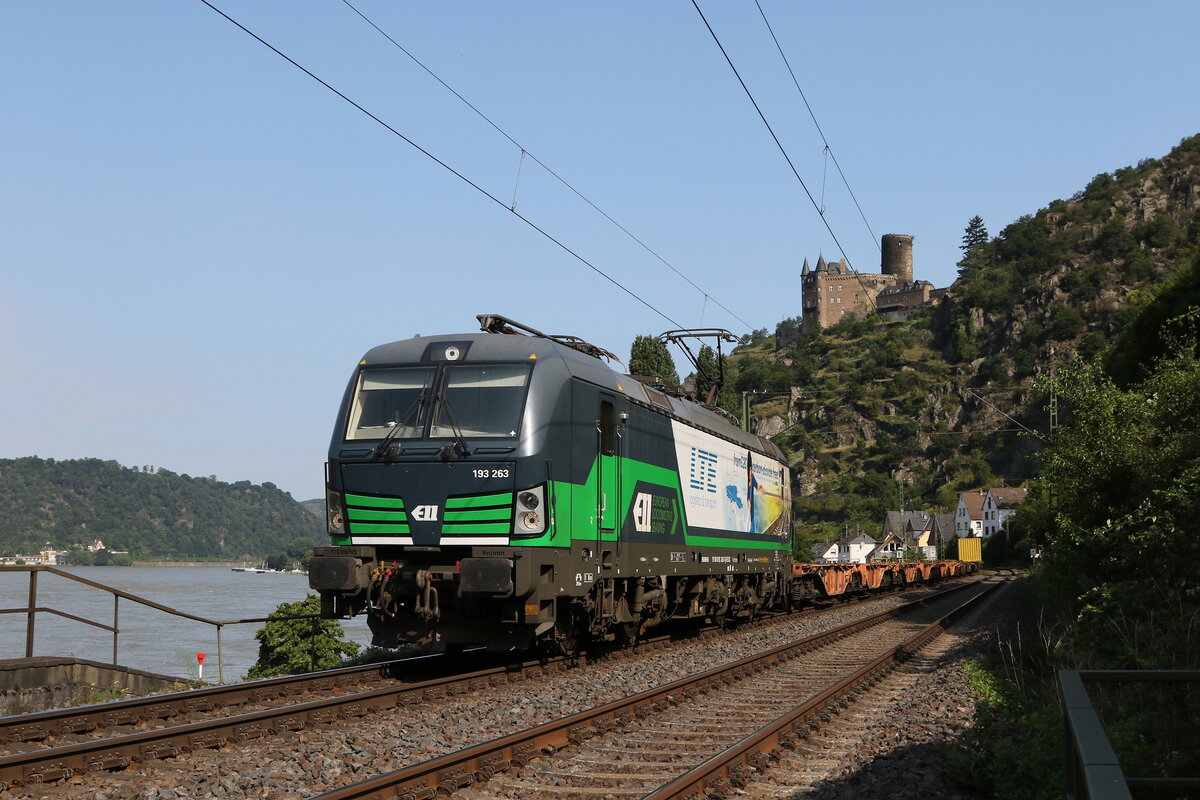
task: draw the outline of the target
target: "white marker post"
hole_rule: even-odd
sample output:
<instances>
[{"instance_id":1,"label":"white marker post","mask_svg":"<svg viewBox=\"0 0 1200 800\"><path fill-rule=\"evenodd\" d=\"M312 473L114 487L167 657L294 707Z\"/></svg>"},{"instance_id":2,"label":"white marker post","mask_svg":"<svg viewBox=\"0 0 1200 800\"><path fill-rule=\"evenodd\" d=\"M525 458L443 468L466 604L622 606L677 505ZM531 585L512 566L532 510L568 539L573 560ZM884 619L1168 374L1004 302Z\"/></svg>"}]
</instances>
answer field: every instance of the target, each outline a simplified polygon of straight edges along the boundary
<instances>
[{"instance_id":1,"label":"white marker post","mask_svg":"<svg viewBox=\"0 0 1200 800\"><path fill-rule=\"evenodd\" d=\"M198 681L203 683L203 665L206 654L202 653L196 653L196 657L198 662Z\"/></svg>"}]
</instances>

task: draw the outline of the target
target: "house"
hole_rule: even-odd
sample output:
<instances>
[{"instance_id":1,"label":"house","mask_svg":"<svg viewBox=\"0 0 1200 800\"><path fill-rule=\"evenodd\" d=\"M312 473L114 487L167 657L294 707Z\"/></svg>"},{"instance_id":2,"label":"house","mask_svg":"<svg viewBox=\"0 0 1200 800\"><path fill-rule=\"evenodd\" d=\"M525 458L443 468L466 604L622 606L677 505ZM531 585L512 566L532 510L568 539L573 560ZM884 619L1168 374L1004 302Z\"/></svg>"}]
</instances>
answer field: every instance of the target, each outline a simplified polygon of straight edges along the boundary
<instances>
[{"instance_id":1,"label":"house","mask_svg":"<svg viewBox=\"0 0 1200 800\"><path fill-rule=\"evenodd\" d=\"M890 533L885 534L882 540L868 555L868 560L903 560L908 552L904 534Z\"/></svg>"},{"instance_id":2,"label":"house","mask_svg":"<svg viewBox=\"0 0 1200 800\"><path fill-rule=\"evenodd\" d=\"M859 533L858 534L845 536L837 541L838 551L838 561L842 563L866 563L868 556L875 549L877 541L867 534Z\"/></svg>"},{"instance_id":3,"label":"house","mask_svg":"<svg viewBox=\"0 0 1200 800\"><path fill-rule=\"evenodd\" d=\"M819 543L811 547L815 563L836 563L838 560L838 544L835 542Z\"/></svg>"},{"instance_id":4,"label":"house","mask_svg":"<svg viewBox=\"0 0 1200 800\"><path fill-rule=\"evenodd\" d=\"M924 530L928 527L929 513L920 511L886 511L882 533L885 537L889 534L904 535L914 531Z\"/></svg>"},{"instance_id":5,"label":"house","mask_svg":"<svg viewBox=\"0 0 1200 800\"><path fill-rule=\"evenodd\" d=\"M944 554L946 545L956 538L955 529L955 515L950 513L931 514L929 532L929 541L922 543L933 550L932 558L936 559Z\"/></svg>"},{"instance_id":6,"label":"house","mask_svg":"<svg viewBox=\"0 0 1200 800\"><path fill-rule=\"evenodd\" d=\"M936 515L923 511L900 511L886 511L883 533L885 540L890 535L895 536L905 549L918 551L926 558L935 560L938 556L940 546L954 536L946 533L952 524L953 516L949 514Z\"/></svg>"},{"instance_id":7,"label":"house","mask_svg":"<svg viewBox=\"0 0 1200 800\"><path fill-rule=\"evenodd\" d=\"M960 493L958 505L954 518L954 534L955 538L970 537L979 537L983 535L983 506L988 490L980 489Z\"/></svg>"},{"instance_id":8,"label":"house","mask_svg":"<svg viewBox=\"0 0 1200 800\"><path fill-rule=\"evenodd\" d=\"M989 489L982 506L983 524L983 536L987 538L993 535L1004 527L1009 517L1013 515L1026 497L1028 490L1021 488L1002 487Z\"/></svg>"},{"instance_id":9,"label":"house","mask_svg":"<svg viewBox=\"0 0 1200 800\"><path fill-rule=\"evenodd\" d=\"M54 565L65 564L68 551L54 550L48 546L36 554L8 556L0 559L0 563L7 565L12 564L41 565Z\"/></svg>"}]
</instances>

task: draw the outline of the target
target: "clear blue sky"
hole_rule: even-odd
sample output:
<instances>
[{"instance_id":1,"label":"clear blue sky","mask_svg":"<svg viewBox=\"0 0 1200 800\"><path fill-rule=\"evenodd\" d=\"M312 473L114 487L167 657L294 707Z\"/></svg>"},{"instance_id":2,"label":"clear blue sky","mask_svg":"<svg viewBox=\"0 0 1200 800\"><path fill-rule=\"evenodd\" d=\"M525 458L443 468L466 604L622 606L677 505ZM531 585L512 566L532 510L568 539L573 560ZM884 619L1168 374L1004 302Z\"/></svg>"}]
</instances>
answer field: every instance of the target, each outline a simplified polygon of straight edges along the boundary
<instances>
[{"instance_id":1,"label":"clear blue sky","mask_svg":"<svg viewBox=\"0 0 1200 800\"><path fill-rule=\"evenodd\" d=\"M0 2L1 332L0 457L103 458L234 481L273 482L301 500L320 496L333 415L355 363L370 346L414 335L472 331L476 313L501 313L551 333L576 334L625 356L633 336L675 327L195 0ZM700 293L572 194L338 0L220 0L218 6L496 197L525 216L683 326L746 327L713 300L759 329L800 314L800 263L841 255L688 0L617 2L355 2L356 6L523 145L712 297ZM814 3L761 1L873 231L914 235L916 275L943 287L953 280L963 226L978 213L994 234L1021 215L1073 194L1096 174L1162 155L1200 127L1200 3ZM878 247L831 166L824 179L823 145L752 1L702 0L704 10L858 270L878 272Z\"/></svg>"}]
</instances>

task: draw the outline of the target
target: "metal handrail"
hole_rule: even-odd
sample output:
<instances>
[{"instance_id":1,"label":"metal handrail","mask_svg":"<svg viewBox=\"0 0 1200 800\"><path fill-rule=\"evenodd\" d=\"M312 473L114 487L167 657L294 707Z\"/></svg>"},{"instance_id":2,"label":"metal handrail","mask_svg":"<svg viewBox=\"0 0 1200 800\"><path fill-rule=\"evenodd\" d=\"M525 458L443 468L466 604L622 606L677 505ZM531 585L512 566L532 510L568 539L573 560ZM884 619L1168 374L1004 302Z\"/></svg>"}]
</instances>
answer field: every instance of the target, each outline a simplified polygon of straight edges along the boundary
<instances>
[{"instance_id":1,"label":"metal handrail","mask_svg":"<svg viewBox=\"0 0 1200 800\"><path fill-rule=\"evenodd\" d=\"M1103 725L1087 692L1085 683L1200 683L1200 670L1059 670L1058 674L1064 723L1065 757L1065 793L1068 800L1132 800L1131 787L1139 790L1157 788L1181 790L1200 790L1200 778L1192 777L1127 777L1109 741Z\"/></svg>"},{"instance_id":2,"label":"metal handrail","mask_svg":"<svg viewBox=\"0 0 1200 800\"><path fill-rule=\"evenodd\" d=\"M320 614L309 615L279 616L226 620L215 620L181 611L133 594L45 565L0 565L0 572L28 572L30 577L28 600L27 606L18 608L0 608L0 614L22 613L27 615L25 658L32 658L33 654L36 614L47 613L109 631L113 634L112 665L118 665L119 613L119 603L122 598L165 613L216 627L218 682L223 683L223 666L221 632L223 627L227 625L298 619L320 619ZM51 608L37 606L37 575L42 571L111 593L114 600L112 625L108 625Z\"/></svg>"}]
</instances>

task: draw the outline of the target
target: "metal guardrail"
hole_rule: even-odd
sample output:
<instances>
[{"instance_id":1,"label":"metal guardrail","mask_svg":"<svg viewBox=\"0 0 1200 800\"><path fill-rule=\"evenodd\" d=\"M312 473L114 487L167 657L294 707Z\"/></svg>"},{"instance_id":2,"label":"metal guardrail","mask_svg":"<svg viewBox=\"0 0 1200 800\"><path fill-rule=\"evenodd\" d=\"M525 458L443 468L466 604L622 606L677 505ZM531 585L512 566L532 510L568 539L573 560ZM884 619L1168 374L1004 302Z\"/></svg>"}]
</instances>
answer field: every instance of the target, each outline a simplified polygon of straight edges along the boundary
<instances>
[{"instance_id":1,"label":"metal guardrail","mask_svg":"<svg viewBox=\"0 0 1200 800\"><path fill-rule=\"evenodd\" d=\"M1067 800L1132 800L1132 790L1162 789L1183 792L1200 792L1200 777L1126 777L1086 688L1086 683L1200 683L1200 670L1060 670L1058 674L1064 723L1066 764L1064 786Z\"/></svg>"},{"instance_id":2,"label":"metal guardrail","mask_svg":"<svg viewBox=\"0 0 1200 800\"><path fill-rule=\"evenodd\" d=\"M30 578L27 606L19 608L0 608L0 614L27 614L25 658L33 658L35 626L38 613L50 614L111 632L113 636L112 665L118 665L119 615L119 600L124 599L175 616L210 625L216 627L218 682L224 684L221 634L222 628L228 625L300 619L314 619L314 627L321 615L276 616L228 620L215 620L181 611L106 585L83 578L50 566L40 565L27 565L11 566L0 566L0 572L28 572ZM48 607L37 606L37 579L40 572L45 572L110 593L113 597L113 613L111 625L106 624Z\"/></svg>"}]
</instances>

